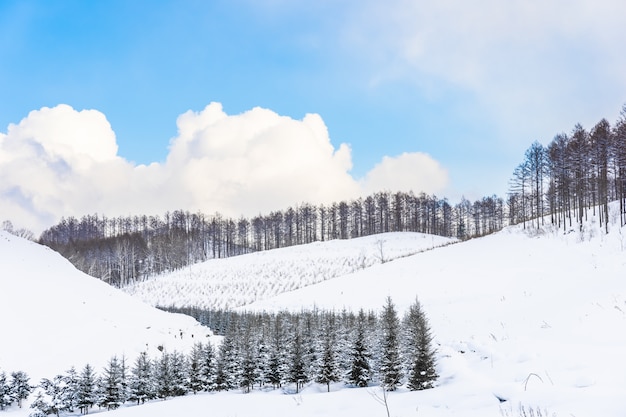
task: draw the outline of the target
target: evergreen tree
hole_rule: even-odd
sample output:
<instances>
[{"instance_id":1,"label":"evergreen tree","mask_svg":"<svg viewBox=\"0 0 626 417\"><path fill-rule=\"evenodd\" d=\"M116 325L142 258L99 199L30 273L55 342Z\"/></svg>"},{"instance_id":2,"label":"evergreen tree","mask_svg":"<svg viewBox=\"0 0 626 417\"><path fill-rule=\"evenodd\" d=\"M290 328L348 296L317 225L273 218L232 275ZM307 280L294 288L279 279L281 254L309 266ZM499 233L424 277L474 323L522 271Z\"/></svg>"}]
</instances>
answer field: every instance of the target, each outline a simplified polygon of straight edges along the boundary
<instances>
[{"instance_id":1,"label":"evergreen tree","mask_svg":"<svg viewBox=\"0 0 626 417\"><path fill-rule=\"evenodd\" d=\"M217 388L216 378L217 370L217 360L215 350L213 346L209 340L204 348L202 352L202 363L201 372L203 387L203 391L215 391Z\"/></svg>"},{"instance_id":2,"label":"evergreen tree","mask_svg":"<svg viewBox=\"0 0 626 417\"><path fill-rule=\"evenodd\" d=\"M58 416L64 411L69 411L64 401L64 396L65 386L64 377L61 375L57 375L52 380L44 378L39 385L45 391L45 398L43 395L39 402L41 406L39 409L47 414L54 414Z\"/></svg>"},{"instance_id":3,"label":"evergreen tree","mask_svg":"<svg viewBox=\"0 0 626 417\"><path fill-rule=\"evenodd\" d=\"M147 400L153 399L156 397L153 379L152 363L145 351L143 351L137 358L131 372L129 384L129 399L136 402L138 404L142 404Z\"/></svg>"},{"instance_id":4,"label":"evergreen tree","mask_svg":"<svg viewBox=\"0 0 626 417\"><path fill-rule=\"evenodd\" d=\"M308 380L304 356L304 347L302 342L302 338L299 331L296 329L290 348L289 366L288 375L288 382L296 384L296 394L299 390Z\"/></svg>"},{"instance_id":5,"label":"evergreen tree","mask_svg":"<svg viewBox=\"0 0 626 417\"><path fill-rule=\"evenodd\" d=\"M219 349L219 354L217 364L216 380L217 390L230 390L236 388L240 372L237 349L235 345L234 334L233 330L229 330L228 334L225 336Z\"/></svg>"},{"instance_id":6,"label":"evergreen tree","mask_svg":"<svg viewBox=\"0 0 626 417\"><path fill-rule=\"evenodd\" d=\"M0 374L0 410L4 410L7 407L11 405L12 401L12 394L11 385L8 383L6 374L3 370Z\"/></svg>"},{"instance_id":7,"label":"evergreen tree","mask_svg":"<svg viewBox=\"0 0 626 417\"><path fill-rule=\"evenodd\" d=\"M284 378L284 374L283 370L284 368L283 357L284 357L280 351L277 347L274 346L270 349L268 361L268 366L267 381L275 388L279 388L282 384Z\"/></svg>"},{"instance_id":8,"label":"evergreen tree","mask_svg":"<svg viewBox=\"0 0 626 417\"><path fill-rule=\"evenodd\" d=\"M357 319L356 326L350 351L349 370L346 379L348 383L361 387L367 387L372 377L371 364L370 366L371 353L370 355L366 335L366 318L362 309Z\"/></svg>"},{"instance_id":9,"label":"evergreen tree","mask_svg":"<svg viewBox=\"0 0 626 417\"><path fill-rule=\"evenodd\" d=\"M187 392L188 380L187 365L186 360L184 355L177 351L174 351L170 356L171 381L172 387L172 396L184 396Z\"/></svg>"},{"instance_id":10,"label":"evergreen tree","mask_svg":"<svg viewBox=\"0 0 626 417\"><path fill-rule=\"evenodd\" d=\"M419 390L432 388L434 382L437 378L437 374L435 368L435 355L432 346L432 337L429 324L418 300L416 300L410 307L404 318L405 340L405 356L407 359L407 368L408 388L412 390Z\"/></svg>"},{"instance_id":11,"label":"evergreen tree","mask_svg":"<svg viewBox=\"0 0 626 417\"><path fill-rule=\"evenodd\" d=\"M240 356L241 369L240 370L239 386L246 392L250 392L258 376L257 371L257 353L255 347L256 344L251 334L252 332L250 328L249 328L244 331L243 336L241 341Z\"/></svg>"},{"instance_id":12,"label":"evergreen tree","mask_svg":"<svg viewBox=\"0 0 626 417\"><path fill-rule=\"evenodd\" d=\"M173 390L172 372L170 359L170 355L163 349L161 358L158 362L156 366L156 391L158 398L164 399L164 400L173 395Z\"/></svg>"},{"instance_id":13,"label":"evergreen tree","mask_svg":"<svg viewBox=\"0 0 626 417\"><path fill-rule=\"evenodd\" d=\"M64 384L65 388L63 394L63 401L68 412L73 412L78 403L79 387L79 378L76 371L74 367L71 367L66 373L63 377L64 379Z\"/></svg>"},{"instance_id":14,"label":"evergreen tree","mask_svg":"<svg viewBox=\"0 0 626 417\"><path fill-rule=\"evenodd\" d=\"M21 409L23 400L27 399L31 392L32 392L33 388L29 383L29 376L24 372L22 371L12 372L11 390L13 399L18 402L18 405Z\"/></svg>"},{"instance_id":15,"label":"evergreen tree","mask_svg":"<svg viewBox=\"0 0 626 417\"><path fill-rule=\"evenodd\" d=\"M332 313L328 313L325 319L325 323L318 337L318 344L321 344L320 353L317 365L317 371L315 377L316 382L327 385L327 391L330 392L330 383L339 381L339 376L336 347L337 340L336 333L337 332L335 315Z\"/></svg>"},{"instance_id":16,"label":"evergreen tree","mask_svg":"<svg viewBox=\"0 0 626 417\"><path fill-rule=\"evenodd\" d=\"M204 386L203 373L203 359L204 349L201 343L197 342L193 347L190 353L188 363L188 383L187 388L194 394L202 390Z\"/></svg>"},{"instance_id":17,"label":"evergreen tree","mask_svg":"<svg viewBox=\"0 0 626 417\"><path fill-rule=\"evenodd\" d=\"M123 379L124 373L122 369L122 364L115 355L113 356L104 370L100 383L101 396L99 400L99 406L108 408L106 410L111 410L119 408L125 402L124 393L124 385L125 383Z\"/></svg>"},{"instance_id":18,"label":"evergreen tree","mask_svg":"<svg viewBox=\"0 0 626 417\"><path fill-rule=\"evenodd\" d=\"M79 379L78 386L77 404L82 414L88 414L89 410L98 400L98 392L97 379L93 369L89 364L86 364L81 372Z\"/></svg>"},{"instance_id":19,"label":"evergreen tree","mask_svg":"<svg viewBox=\"0 0 626 417\"><path fill-rule=\"evenodd\" d=\"M395 307L390 297L388 297L381 316L381 322L380 347L381 355L379 365L379 372L382 386L385 390L394 391L397 387L401 385L403 376L402 365L402 361L400 351L400 324Z\"/></svg>"},{"instance_id":20,"label":"evergreen tree","mask_svg":"<svg viewBox=\"0 0 626 417\"><path fill-rule=\"evenodd\" d=\"M30 412L29 417L46 417L52 414L58 414L52 411L49 402L47 401L45 392L42 390L38 390L36 393L35 400L31 403L30 407L33 411Z\"/></svg>"}]
</instances>

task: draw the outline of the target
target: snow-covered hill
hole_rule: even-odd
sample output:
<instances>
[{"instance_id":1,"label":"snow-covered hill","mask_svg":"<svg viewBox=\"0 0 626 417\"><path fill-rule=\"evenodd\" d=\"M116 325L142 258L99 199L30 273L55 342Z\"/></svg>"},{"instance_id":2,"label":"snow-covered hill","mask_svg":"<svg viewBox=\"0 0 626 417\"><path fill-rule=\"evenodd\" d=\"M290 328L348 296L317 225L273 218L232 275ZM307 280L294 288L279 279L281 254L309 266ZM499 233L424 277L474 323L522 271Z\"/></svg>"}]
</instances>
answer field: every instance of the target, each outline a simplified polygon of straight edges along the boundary
<instances>
[{"instance_id":1,"label":"snow-covered hill","mask_svg":"<svg viewBox=\"0 0 626 417\"><path fill-rule=\"evenodd\" d=\"M172 273L161 275L125 288L126 292L154 306L198 306L207 308L236 307L267 299L280 294L315 284L379 264L457 242L453 239L419 233L387 233L381 235L371 236L348 240L335 240L254 253L230 258L209 260Z\"/></svg>"},{"instance_id":2,"label":"snow-covered hill","mask_svg":"<svg viewBox=\"0 0 626 417\"><path fill-rule=\"evenodd\" d=\"M313 306L337 309L380 309L390 295L401 313L417 296L429 318L438 348L438 371L441 375L436 388L419 392L400 391L389 394L388 403L391 416L473 417L530 415L540 409L543 416L572 417L590 416L619 417L626 415L626 278L626 230L613 223L607 236L592 217L580 233L576 227L565 232L546 226L539 231L516 226L490 236L403 257L392 256L392 235L277 250L253 256L266 260L265 264L249 255L205 264L227 277L228 271L237 270L243 281L248 270L263 276L258 293L266 294L241 309L297 310ZM1 306L3 317L17 317L2 335L15 335L11 360L5 360L7 348L0 355L0 367L46 370L53 367L56 372L66 366L55 344L72 341L65 346L99 338L98 343L108 343L115 326L130 349L147 326L163 329L158 334L171 341L180 322L168 315L151 317L139 323L129 319L127 324L92 312L94 319L67 324L68 316L54 318L47 313L54 305L75 320L84 315L82 300L101 309L115 304L122 317L135 317L137 305L117 298L120 293L99 283L97 296L72 298L71 291L58 292L59 285L46 284L44 277L57 277L64 289L76 288L74 294L82 294L79 282L98 282L76 272L56 254L35 245L1 234L0 253L2 265L2 306L10 299L11 311L27 311L25 319ZM203 394L121 409L106 415L131 417L211 414L229 416L382 416L386 415L379 388L347 388L338 382L326 393L325 388L312 383L297 395L285 395L280 390L247 394L236 392ZM368 253L372 261L367 268L352 267L363 264L353 260L344 271L329 273L323 281L271 297L265 289L272 277L300 267L295 259L310 259L300 271L312 270L310 277L344 264L341 260L358 258L361 253ZM12 287L6 297L7 275L25 275L29 280L23 285ZM44 359L24 360L41 352L41 346L55 350ZM380 263L377 241L383 241L384 258L396 260ZM76 349L76 355L93 356L84 349L104 350L82 345ZM175 292L167 294L175 305L181 300ZM430 237L419 237L424 241L433 240L426 247L439 245ZM31 296L32 286L42 286L43 290ZM51 323L48 327L40 325L45 319ZM17 416L27 415L27 411L13 413ZM220 298L219 291L208 294ZM291 276L310 276L300 272ZM75 277L66 282L65 275Z\"/></svg>"},{"instance_id":3,"label":"snow-covered hill","mask_svg":"<svg viewBox=\"0 0 626 417\"><path fill-rule=\"evenodd\" d=\"M187 316L171 314L160 311L104 283L77 270L64 258L52 250L0 231L0 369L8 372L20 370L25 371L31 376L31 382L37 383L41 377L52 377L74 366L79 369L88 363L100 369L112 355L125 355L133 360L139 352L145 350L156 356L159 344L171 349L187 350L196 340L206 341L210 331Z\"/></svg>"},{"instance_id":4,"label":"snow-covered hill","mask_svg":"<svg viewBox=\"0 0 626 417\"><path fill-rule=\"evenodd\" d=\"M518 415L518 404L546 409L560 416L626 416L626 229L613 224L607 236L592 217L582 231L560 230L547 226L540 231L531 228L525 231L519 226L508 228L497 234L397 260L246 306L247 310L299 309L310 307L338 309L381 309L385 296L391 296L401 312L418 296L429 317L439 348L440 386L434 390L416 394L414 399L422 414L430 416L469 415L498 415L500 407L513 407L512 415ZM414 415L409 409L397 415ZM497 397L507 400L502 405Z\"/></svg>"}]
</instances>

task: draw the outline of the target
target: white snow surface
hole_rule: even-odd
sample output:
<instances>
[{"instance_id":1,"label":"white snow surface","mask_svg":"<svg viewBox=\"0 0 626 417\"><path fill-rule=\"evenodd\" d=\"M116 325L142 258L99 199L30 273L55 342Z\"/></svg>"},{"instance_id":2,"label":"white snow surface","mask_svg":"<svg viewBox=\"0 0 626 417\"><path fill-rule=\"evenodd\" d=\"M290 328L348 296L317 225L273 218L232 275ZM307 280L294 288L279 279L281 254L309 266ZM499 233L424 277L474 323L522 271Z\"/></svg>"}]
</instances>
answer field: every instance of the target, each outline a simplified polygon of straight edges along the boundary
<instances>
[{"instance_id":1,"label":"white snow surface","mask_svg":"<svg viewBox=\"0 0 626 417\"><path fill-rule=\"evenodd\" d=\"M159 345L172 350L188 350L197 339L205 342L210 335L210 330L188 316L168 313L156 309L102 282L77 270L63 257L50 249L0 231L0 369L8 373L19 370L26 371L31 378L31 383L38 383L41 377L51 378L75 365L79 372L87 362L99 370L114 355L125 356L132 362L140 351L146 351L156 358Z\"/></svg>"},{"instance_id":2,"label":"white snow surface","mask_svg":"<svg viewBox=\"0 0 626 417\"><path fill-rule=\"evenodd\" d=\"M310 307L357 310L361 308L380 310L389 295L401 313L418 297L429 319L437 347L439 380L435 388L414 393L404 389L388 394L390 416L521 416L540 409L543 416L574 417L592 416L623 417L626 413L626 228L613 223L609 235L603 233L593 217L580 233L575 226L566 232L549 227L533 228L512 227L493 235L427 251L355 271L240 307L241 309L294 310ZM48 321L55 309L72 313L71 318L83 317L81 301L86 297L75 282L61 286L45 283L46 279L70 275L71 267L49 251L5 235L0 235L3 319L7 317L4 304L9 301L16 322L4 323L0 367L42 372L52 367L36 356L44 356L58 371L62 361L47 351L61 351L54 345L78 343L99 337L108 326L130 316L121 303L116 304L121 312L107 323L100 314L83 328L56 318ZM228 416L305 416L386 416L385 408L376 398L382 395L379 388L350 388L338 383L326 394L324 385L310 384L298 395L279 390L246 394L236 392L203 394L127 407L111 412L110 416L151 417L211 415ZM26 264L31 273L42 275L36 283L6 288L7 276L19 276ZM324 253L334 256L333 241L308 247L307 253L322 264L340 262L326 260ZM271 251L279 263L292 265L290 248ZM106 285L89 302L105 307L110 306ZM32 291L34 285L45 285L51 302L43 303ZM375 240L354 240L341 243L354 245L357 254ZM9 415L27 416L28 410L11 409ZM264 273L271 278L273 265L267 262ZM140 333L146 324L128 323ZM5 360L7 339L12 359ZM241 256L228 262L252 262ZM23 319L17 315L20 309L28 313ZM48 335L31 335L40 329Z\"/></svg>"},{"instance_id":3,"label":"white snow surface","mask_svg":"<svg viewBox=\"0 0 626 417\"><path fill-rule=\"evenodd\" d=\"M241 306L351 273L379 263L412 255L456 242L455 239L419 233L387 233L348 240L334 240L265 251L222 259L213 259L149 279L124 288L126 292L154 306L195 306L209 308L232 308Z\"/></svg>"}]
</instances>

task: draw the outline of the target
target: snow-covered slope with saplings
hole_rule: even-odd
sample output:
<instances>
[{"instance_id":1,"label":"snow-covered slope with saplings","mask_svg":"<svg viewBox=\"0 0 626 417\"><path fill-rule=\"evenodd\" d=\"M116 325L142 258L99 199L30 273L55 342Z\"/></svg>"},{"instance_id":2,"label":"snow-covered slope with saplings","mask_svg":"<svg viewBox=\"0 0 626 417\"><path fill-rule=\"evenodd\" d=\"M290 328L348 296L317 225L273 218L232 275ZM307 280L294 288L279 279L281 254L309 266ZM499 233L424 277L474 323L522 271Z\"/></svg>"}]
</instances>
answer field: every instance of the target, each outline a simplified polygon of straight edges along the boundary
<instances>
[{"instance_id":1,"label":"snow-covered slope with saplings","mask_svg":"<svg viewBox=\"0 0 626 417\"><path fill-rule=\"evenodd\" d=\"M321 282L378 264L454 243L455 239L418 233L387 233L349 240L334 240L254 253L225 259L214 259L188 267L184 269L152 278L124 288L126 292L156 306L195 306L209 308L238 307Z\"/></svg>"},{"instance_id":2,"label":"snow-covered slope with saplings","mask_svg":"<svg viewBox=\"0 0 626 417\"><path fill-rule=\"evenodd\" d=\"M439 379L435 388L412 393L405 389L390 393L387 399L390 416L474 417L538 415L563 417L580 416L623 417L626 413L626 354L626 229L614 221L607 236L592 216L581 233L576 225L564 231L548 226L538 229L515 226L490 236L440 248L361 269L354 272L247 305L245 309L297 310L308 307L343 309L381 309L387 296L391 296L401 315L417 295L428 317L437 344ZM109 326L128 326L120 342L132 347L130 331L143 332L147 323L134 323L133 307L114 302L129 324L97 315L86 327L71 323L81 316L82 304L71 301L87 299L77 282L46 286L45 290L56 308L73 313L70 317L49 317L52 302L41 302L42 295L33 296L30 288L46 278L70 274L71 267L51 252L2 234L2 268L2 305L10 299L16 321L4 323L2 345L10 344L13 355L7 362L5 346L0 357L2 368L17 369L27 366L38 375L66 366L61 357L45 353L48 364L36 358L44 349L54 349L54 342L90 340L111 331ZM326 387L311 382L299 395L285 395L283 390L200 394L135 407L131 405L106 415L137 417L189 416L207 414L247 417L263 415L315 417L332 415L353 416L387 416L379 388L349 388L338 382L326 393ZM8 275L18 275L26 269L33 275L29 285L6 287ZM288 248L271 252L281 271L281 264L294 265ZM111 304L106 287L99 288L99 295L87 301L104 309ZM345 241L357 254L371 247L373 241ZM265 264L263 273L271 278L272 263ZM13 416L27 416L28 410L12 410ZM153 329L171 316L150 322ZM86 357L93 355L82 347L77 352ZM310 256L325 259L309 247ZM38 330L48 333L42 337L31 335ZM320 249L335 243L329 242L318 245ZM39 324L49 318L48 328ZM246 262L244 256L231 260ZM17 310L27 315L20 319Z\"/></svg>"}]
</instances>

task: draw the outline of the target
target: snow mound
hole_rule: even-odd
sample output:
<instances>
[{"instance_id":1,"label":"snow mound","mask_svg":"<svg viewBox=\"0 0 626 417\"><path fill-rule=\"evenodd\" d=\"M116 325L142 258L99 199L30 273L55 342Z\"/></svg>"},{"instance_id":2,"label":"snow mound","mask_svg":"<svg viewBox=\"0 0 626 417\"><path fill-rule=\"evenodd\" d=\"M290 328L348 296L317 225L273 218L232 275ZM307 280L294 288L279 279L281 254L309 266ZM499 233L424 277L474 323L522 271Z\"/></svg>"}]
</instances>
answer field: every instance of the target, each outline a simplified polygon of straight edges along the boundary
<instances>
[{"instance_id":1,"label":"snow mound","mask_svg":"<svg viewBox=\"0 0 626 417\"><path fill-rule=\"evenodd\" d=\"M0 369L10 372L19 370L26 371L35 383L42 377L50 378L74 366L79 369L88 363L100 369L112 355L126 355L132 362L140 351L146 351L156 357L159 345L171 349L187 350L196 340L205 342L210 333L209 329L186 316L162 312L104 283L77 270L59 254L47 248L0 231L0 329L2 336L0 343Z\"/></svg>"}]
</instances>

